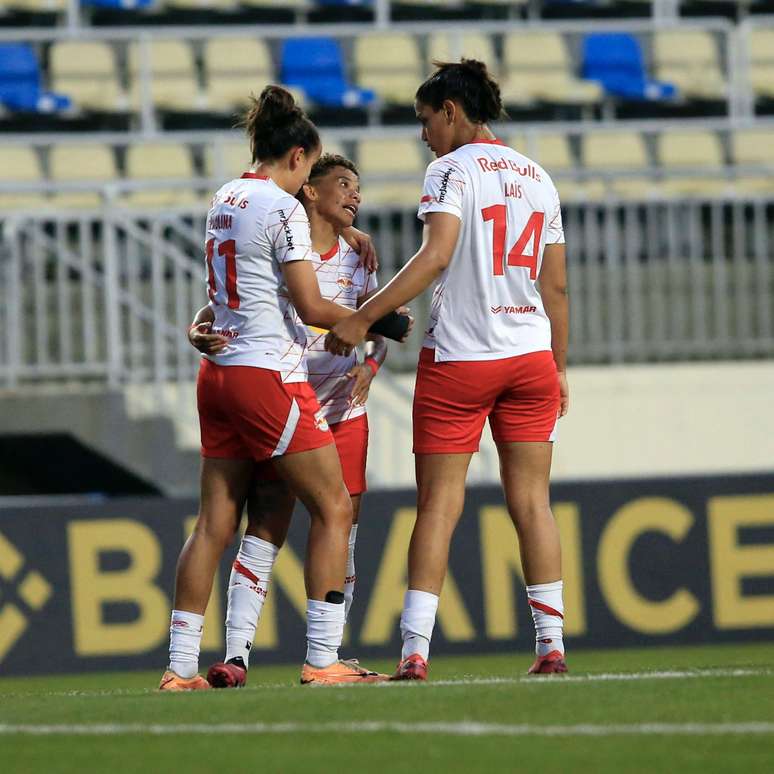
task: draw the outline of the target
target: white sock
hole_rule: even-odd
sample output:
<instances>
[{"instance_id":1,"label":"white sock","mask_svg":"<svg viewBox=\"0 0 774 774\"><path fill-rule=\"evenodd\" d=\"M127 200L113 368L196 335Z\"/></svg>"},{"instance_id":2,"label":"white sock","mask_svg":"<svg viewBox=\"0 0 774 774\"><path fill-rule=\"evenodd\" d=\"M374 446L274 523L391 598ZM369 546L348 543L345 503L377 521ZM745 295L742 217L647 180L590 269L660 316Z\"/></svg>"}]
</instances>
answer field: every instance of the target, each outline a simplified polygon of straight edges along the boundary
<instances>
[{"instance_id":1,"label":"white sock","mask_svg":"<svg viewBox=\"0 0 774 774\"><path fill-rule=\"evenodd\" d=\"M358 525L354 524L351 528L349 536L348 547L348 556L344 588L345 620L348 620L349 612L353 601L356 576L354 559Z\"/></svg>"},{"instance_id":2,"label":"white sock","mask_svg":"<svg viewBox=\"0 0 774 774\"><path fill-rule=\"evenodd\" d=\"M279 548L271 543L250 535L244 535L232 569L229 582L226 621L226 661L240 656L247 667L250 651L261 612L267 593L272 570Z\"/></svg>"},{"instance_id":3,"label":"white sock","mask_svg":"<svg viewBox=\"0 0 774 774\"><path fill-rule=\"evenodd\" d=\"M171 616L169 653L170 657L169 669L181 677L187 679L194 677L198 671L198 664L204 620L204 616L185 611L173 610Z\"/></svg>"},{"instance_id":4,"label":"white sock","mask_svg":"<svg viewBox=\"0 0 774 774\"><path fill-rule=\"evenodd\" d=\"M402 659L418 652L426 661L429 656L429 647L439 601L439 596L427 592L409 589L406 593L404 600L404 606L400 622L400 627L403 640Z\"/></svg>"},{"instance_id":5,"label":"white sock","mask_svg":"<svg viewBox=\"0 0 774 774\"><path fill-rule=\"evenodd\" d=\"M338 650L341 644L345 622L345 607L343 603L339 604L307 599L307 649L306 662L319 669L329 666L338 660Z\"/></svg>"},{"instance_id":6,"label":"white sock","mask_svg":"<svg viewBox=\"0 0 774 774\"><path fill-rule=\"evenodd\" d=\"M543 656L554 650L564 653L563 638L563 601L562 596L563 582L559 580L555 582L526 586L527 594L536 631L536 652L537 656Z\"/></svg>"}]
</instances>

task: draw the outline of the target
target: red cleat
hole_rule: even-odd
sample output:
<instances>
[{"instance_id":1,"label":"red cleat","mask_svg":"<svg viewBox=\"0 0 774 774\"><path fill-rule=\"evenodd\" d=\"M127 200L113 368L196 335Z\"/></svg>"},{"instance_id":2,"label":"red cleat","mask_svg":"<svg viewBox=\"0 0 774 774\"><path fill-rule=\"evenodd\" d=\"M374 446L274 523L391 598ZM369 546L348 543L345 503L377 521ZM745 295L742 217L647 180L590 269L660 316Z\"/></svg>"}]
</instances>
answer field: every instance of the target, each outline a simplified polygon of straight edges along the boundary
<instances>
[{"instance_id":1,"label":"red cleat","mask_svg":"<svg viewBox=\"0 0 774 774\"><path fill-rule=\"evenodd\" d=\"M543 656L538 656L528 671L528 674L557 674L569 672L564 657L564 653L554 650Z\"/></svg>"},{"instance_id":2,"label":"red cleat","mask_svg":"<svg viewBox=\"0 0 774 774\"><path fill-rule=\"evenodd\" d=\"M246 684L247 672L246 668L241 664L234 661L227 662L219 662L212 665L207 672L207 682L214 688L241 688Z\"/></svg>"},{"instance_id":3,"label":"red cleat","mask_svg":"<svg viewBox=\"0 0 774 774\"><path fill-rule=\"evenodd\" d=\"M428 676L428 665L426 660L418 653L414 653L399 662L396 671L390 678L391 681L414 680L426 681Z\"/></svg>"}]
</instances>

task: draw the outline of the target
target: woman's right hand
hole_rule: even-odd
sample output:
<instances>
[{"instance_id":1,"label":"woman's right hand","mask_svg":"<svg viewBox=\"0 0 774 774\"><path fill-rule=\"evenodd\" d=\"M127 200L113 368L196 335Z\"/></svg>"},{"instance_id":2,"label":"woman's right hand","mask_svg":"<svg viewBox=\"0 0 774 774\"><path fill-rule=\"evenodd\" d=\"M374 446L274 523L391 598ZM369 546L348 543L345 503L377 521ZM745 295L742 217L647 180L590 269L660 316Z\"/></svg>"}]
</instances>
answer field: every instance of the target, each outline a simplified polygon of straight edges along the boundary
<instances>
[{"instance_id":1,"label":"woman's right hand","mask_svg":"<svg viewBox=\"0 0 774 774\"><path fill-rule=\"evenodd\" d=\"M227 347L230 340L226 337L218 334L212 333L212 323L208 322L191 325L188 332L188 338L191 345L203 354L209 355L213 355L217 354Z\"/></svg>"}]
</instances>

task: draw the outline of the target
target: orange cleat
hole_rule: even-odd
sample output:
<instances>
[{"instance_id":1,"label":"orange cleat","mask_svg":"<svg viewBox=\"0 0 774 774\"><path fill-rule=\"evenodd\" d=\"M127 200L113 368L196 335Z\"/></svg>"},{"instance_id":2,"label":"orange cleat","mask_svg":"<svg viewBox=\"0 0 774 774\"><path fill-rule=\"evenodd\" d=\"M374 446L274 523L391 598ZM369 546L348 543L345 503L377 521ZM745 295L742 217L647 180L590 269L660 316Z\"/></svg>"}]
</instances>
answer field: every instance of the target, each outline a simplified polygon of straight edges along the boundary
<instances>
[{"instance_id":1,"label":"orange cleat","mask_svg":"<svg viewBox=\"0 0 774 774\"><path fill-rule=\"evenodd\" d=\"M414 653L399 662L396 671L390 678L391 681L412 680L418 680L423 681L427 680L428 674L428 665L426 660L418 653Z\"/></svg>"},{"instance_id":2,"label":"orange cleat","mask_svg":"<svg viewBox=\"0 0 774 774\"><path fill-rule=\"evenodd\" d=\"M528 671L528 674L557 674L569 672L564 657L564 653L554 650L543 656L538 656Z\"/></svg>"},{"instance_id":3,"label":"orange cleat","mask_svg":"<svg viewBox=\"0 0 774 774\"><path fill-rule=\"evenodd\" d=\"M166 691L186 691L205 690L210 688L209 682L198 674L189 679L181 677L171 670L167 670L162 677L159 686L159 690Z\"/></svg>"},{"instance_id":4,"label":"orange cleat","mask_svg":"<svg viewBox=\"0 0 774 774\"><path fill-rule=\"evenodd\" d=\"M340 660L324 668L317 668L307 663L303 664L300 681L302 685L360 684L382 682L389 679L387 675L368 670L362 667L354 660Z\"/></svg>"}]
</instances>

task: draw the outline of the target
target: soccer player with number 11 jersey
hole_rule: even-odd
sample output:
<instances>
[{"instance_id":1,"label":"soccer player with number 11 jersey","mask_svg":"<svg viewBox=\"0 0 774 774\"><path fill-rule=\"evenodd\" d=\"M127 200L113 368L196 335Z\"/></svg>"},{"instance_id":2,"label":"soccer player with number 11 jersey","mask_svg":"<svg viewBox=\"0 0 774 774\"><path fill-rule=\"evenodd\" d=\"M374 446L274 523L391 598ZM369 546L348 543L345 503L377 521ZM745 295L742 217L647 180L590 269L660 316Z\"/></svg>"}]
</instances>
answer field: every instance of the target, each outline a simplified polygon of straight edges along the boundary
<instances>
[{"instance_id":1,"label":"soccer player with number 11 jersey","mask_svg":"<svg viewBox=\"0 0 774 774\"><path fill-rule=\"evenodd\" d=\"M499 89L481 62L464 59L457 63L436 63L437 71L417 90L415 107L425 141L438 158L428 166L418 215L424 223L423 245L400 272L353 315L334 324L325 344L334 353L345 354L361 340L374 320L409 301L436 281L428 327L418 366L413 412L418 498L417 516L409 551L409 585L401 618L403 649L393 680L427 679L431 636L447 564L451 537L463 510L466 473L487 417L498 449L505 500L518 535L528 601L536 628L536 659L528 671L533 674L566 673L563 639L563 606L559 533L549 505L549 474L557 421L568 409L569 395L565 373L568 327L564 239L558 194L548 174L537 164L498 140L487 124L503 114Z\"/></svg>"}]
</instances>

